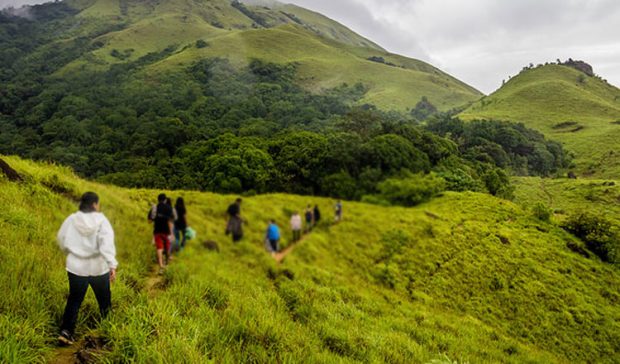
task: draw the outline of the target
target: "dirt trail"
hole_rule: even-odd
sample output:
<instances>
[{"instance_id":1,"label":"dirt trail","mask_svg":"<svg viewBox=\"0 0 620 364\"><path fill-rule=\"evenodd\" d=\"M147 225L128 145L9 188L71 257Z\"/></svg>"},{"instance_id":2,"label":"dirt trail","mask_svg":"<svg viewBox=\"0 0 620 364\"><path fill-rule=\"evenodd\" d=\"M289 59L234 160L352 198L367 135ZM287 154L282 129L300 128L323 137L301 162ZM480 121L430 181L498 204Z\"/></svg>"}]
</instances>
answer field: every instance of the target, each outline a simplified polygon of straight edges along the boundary
<instances>
[{"instance_id":1,"label":"dirt trail","mask_svg":"<svg viewBox=\"0 0 620 364\"><path fill-rule=\"evenodd\" d=\"M277 253L276 254L274 258L278 264L281 264L286 257L293 251L296 246L306 240L306 238L311 234L307 234L299 240L298 241L291 244L284 249Z\"/></svg>"},{"instance_id":2,"label":"dirt trail","mask_svg":"<svg viewBox=\"0 0 620 364\"><path fill-rule=\"evenodd\" d=\"M150 298L154 297L158 292L165 288L165 283L163 274L159 274L159 269L160 269L158 265L154 265L151 272L146 281L144 289L148 296Z\"/></svg>"},{"instance_id":3,"label":"dirt trail","mask_svg":"<svg viewBox=\"0 0 620 364\"><path fill-rule=\"evenodd\" d=\"M541 184L540 186L543 193L547 196L548 202L548 207L550 208L552 207L554 202L552 194L548 192L547 188L546 190L546 185L544 180L541 180Z\"/></svg>"},{"instance_id":4,"label":"dirt trail","mask_svg":"<svg viewBox=\"0 0 620 364\"><path fill-rule=\"evenodd\" d=\"M73 345L60 347L56 347L54 351L55 354L53 358L49 363L54 364L75 364L85 362L79 359L81 352L86 352L90 350L88 347L86 338L82 338L75 341ZM158 292L166 288L163 274L158 274L159 270L159 265L154 265L148 277L144 286L144 290L150 298L154 297Z\"/></svg>"},{"instance_id":5,"label":"dirt trail","mask_svg":"<svg viewBox=\"0 0 620 364\"><path fill-rule=\"evenodd\" d=\"M81 346L79 342L75 342L73 345L65 347L60 347L55 350L56 356L49 362L52 364L73 364L77 363L77 354Z\"/></svg>"}]
</instances>

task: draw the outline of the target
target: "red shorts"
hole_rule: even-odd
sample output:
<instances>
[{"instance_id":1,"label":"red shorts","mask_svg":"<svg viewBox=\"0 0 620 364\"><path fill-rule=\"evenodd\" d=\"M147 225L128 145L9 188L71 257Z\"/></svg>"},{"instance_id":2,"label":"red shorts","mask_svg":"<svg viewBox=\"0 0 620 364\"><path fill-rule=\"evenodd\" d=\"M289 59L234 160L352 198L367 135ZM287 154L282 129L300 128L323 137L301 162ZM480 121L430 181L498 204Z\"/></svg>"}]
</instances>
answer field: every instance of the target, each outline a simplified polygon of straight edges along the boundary
<instances>
[{"instance_id":1,"label":"red shorts","mask_svg":"<svg viewBox=\"0 0 620 364\"><path fill-rule=\"evenodd\" d=\"M170 246L169 234L154 234L154 239L157 250L163 250L168 251Z\"/></svg>"}]
</instances>

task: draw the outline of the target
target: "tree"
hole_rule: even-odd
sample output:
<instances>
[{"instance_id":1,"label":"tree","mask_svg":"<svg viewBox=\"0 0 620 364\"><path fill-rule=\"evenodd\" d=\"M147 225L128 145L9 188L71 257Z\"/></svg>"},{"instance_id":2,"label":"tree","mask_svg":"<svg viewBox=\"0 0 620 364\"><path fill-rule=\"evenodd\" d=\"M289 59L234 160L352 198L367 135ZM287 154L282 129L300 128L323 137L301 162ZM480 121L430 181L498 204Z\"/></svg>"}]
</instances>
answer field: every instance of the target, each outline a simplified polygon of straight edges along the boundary
<instances>
[{"instance_id":1,"label":"tree","mask_svg":"<svg viewBox=\"0 0 620 364\"><path fill-rule=\"evenodd\" d=\"M376 137L363 145L362 149L363 161L365 165L380 169L387 174L393 174L398 172L404 168L412 172L426 172L430 170L430 162L427 155L416 148L407 140L397 135L388 134Z\"/></svg>"}]
</instances>

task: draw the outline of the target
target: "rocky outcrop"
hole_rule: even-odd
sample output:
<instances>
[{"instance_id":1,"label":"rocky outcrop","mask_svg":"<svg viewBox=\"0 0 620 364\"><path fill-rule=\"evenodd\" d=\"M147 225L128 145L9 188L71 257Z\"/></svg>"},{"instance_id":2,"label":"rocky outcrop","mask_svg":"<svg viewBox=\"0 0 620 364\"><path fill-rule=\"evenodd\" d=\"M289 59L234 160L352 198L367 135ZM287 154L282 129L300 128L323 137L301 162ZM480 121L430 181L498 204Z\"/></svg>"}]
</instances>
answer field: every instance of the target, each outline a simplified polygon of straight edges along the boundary
<instances>
[{"instance_id":1,"label":"rocky outcrop","mask_svg":"<svg viewBox=\"0 0 620 364\"><path fill-rule=\"evenodd\" d=\"M587 63L583 61L578 60L574 60L569 58L566 62L562 63L562 65L568 66L576 69L582 72L591 77L592 77L596 74L594 74L592 66Z\"/></svg>"}]
</instances>

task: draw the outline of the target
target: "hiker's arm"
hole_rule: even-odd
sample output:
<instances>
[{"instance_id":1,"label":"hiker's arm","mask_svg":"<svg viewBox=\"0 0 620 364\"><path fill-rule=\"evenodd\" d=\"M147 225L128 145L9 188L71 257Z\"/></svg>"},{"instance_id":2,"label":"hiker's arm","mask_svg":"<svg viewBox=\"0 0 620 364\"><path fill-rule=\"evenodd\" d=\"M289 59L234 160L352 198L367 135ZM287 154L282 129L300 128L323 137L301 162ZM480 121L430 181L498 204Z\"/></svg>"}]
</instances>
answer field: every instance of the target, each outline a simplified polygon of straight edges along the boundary
<instances>
[{"instance_id":1,"label":"hiker's arm","mask_svg":"<svg viewBox=\"0 0 620 364\"><path fill-rule=\"evenodd\" d=\"M106 218L102 224L101 228L98 235L99 251L106 261L111 271L117 269L118 263L115 257L116 256L116 252L114 240L115 240L115 235L111 225Z\"/></svg>"},{"instance_id":2,"label":"hiker's arm","mask_svg":"<svg viewBox=\"0 0 620 364\"><path fill-rule=\"evenodd\" d=\"M69 226L69 221L71 217L68 217L63 223L57 234L57 242L61 250L65 253L67 253L67 250L64 244L66 233Z\"/></svg>"}]
</instances>

